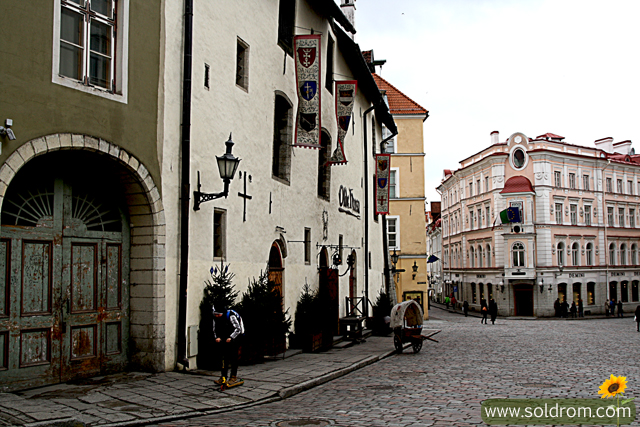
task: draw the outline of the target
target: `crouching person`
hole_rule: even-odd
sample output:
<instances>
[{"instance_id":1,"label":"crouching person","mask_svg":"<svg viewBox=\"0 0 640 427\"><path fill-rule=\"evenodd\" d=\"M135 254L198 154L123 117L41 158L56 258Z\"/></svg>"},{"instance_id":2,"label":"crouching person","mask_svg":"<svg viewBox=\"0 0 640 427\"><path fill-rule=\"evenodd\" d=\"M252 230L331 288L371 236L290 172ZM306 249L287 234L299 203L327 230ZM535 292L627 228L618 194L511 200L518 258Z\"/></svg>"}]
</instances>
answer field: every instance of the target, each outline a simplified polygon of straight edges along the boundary
<instances>
[{"instance_id":1,"label":"crouching person","mask_svg":"<svg viewBox=\"0 0 640 427\"><path fill-rule=\"evenodd\" d=\"M240 346L244 331L244 326L241 316L233 310L226 309L226 307L213 307L214 322L213 323L213 332L216 343L221 343L222 347L222 367L220 379L215 381L216 384L231 387L241 385L245 382L237 378L238 360ZM227 376L230 367L230 377Z\"/></svg>"}]
</instances>

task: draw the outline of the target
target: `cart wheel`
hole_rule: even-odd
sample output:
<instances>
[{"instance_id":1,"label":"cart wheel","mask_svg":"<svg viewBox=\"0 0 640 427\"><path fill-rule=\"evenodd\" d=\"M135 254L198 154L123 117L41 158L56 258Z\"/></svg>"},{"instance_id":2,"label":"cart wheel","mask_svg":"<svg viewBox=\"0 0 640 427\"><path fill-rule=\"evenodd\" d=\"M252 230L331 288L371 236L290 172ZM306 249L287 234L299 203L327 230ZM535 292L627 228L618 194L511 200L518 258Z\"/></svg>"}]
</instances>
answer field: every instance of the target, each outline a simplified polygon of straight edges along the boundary
<instances>
[{"instance_id":1,"label":"cart wheel","mask_svg":"<svg viewBox=\"0 0 640 427\"><path fill-rule=\"evenodd\" d=\"M398 334L394 334L394 344L396 351L398 354L402 353L403 349L403 347L401 339Z\"/></svg>"},{"instance_id":2,"label":"cart wheel","mask_svg":"<svg viewBox=\"0 0 640 427\"><path fill-rule=\"evenodd\" d=\"M414 353L418 353L421 350L422 346L422 339L414 339L412 343L412 346Z\"/></svg>"}]
</instances>

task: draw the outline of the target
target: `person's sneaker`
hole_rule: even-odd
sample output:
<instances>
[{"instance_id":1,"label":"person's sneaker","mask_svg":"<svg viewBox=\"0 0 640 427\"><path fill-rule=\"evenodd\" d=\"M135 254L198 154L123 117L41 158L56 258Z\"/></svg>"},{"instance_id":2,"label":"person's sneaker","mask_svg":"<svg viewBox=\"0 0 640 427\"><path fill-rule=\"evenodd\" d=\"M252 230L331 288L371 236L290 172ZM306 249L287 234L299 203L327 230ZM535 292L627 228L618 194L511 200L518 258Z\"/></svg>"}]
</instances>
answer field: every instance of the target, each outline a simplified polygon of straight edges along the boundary
<instances>
[{"instance_id":1,"label":"person's sneaker","mask_svg":"<svg viewBox=\"0 0 640 427\"><path fill-rule=\"evenodd\" d=\"M235 377L231 377L228 382L228 386L231 387L243 384L244 382L244 381L240 379L240 381L237 377L233 376Z\"/></svg>"},{"instance_id":2,"label":"person's sneaker","mask_svg":"<svg viewBox=\"0 0 640 427\"><path fill-rule=\"evenodd\" d=\"M224 384L226 382L224 377L220 377L219 379L214 381L215 384L220 385Z\"/></svg>"}]
</instances>

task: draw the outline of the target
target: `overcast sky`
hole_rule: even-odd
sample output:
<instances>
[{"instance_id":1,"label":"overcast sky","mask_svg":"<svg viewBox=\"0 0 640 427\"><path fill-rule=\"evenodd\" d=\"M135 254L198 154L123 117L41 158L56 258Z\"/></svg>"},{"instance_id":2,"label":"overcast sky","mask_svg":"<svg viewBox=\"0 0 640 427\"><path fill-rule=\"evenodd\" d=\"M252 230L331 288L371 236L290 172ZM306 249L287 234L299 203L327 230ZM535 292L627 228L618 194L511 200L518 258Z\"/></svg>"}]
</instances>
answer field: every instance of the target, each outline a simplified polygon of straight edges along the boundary
<instances>
[{"instance_id":1,"label":"overcast sky","mask_svg":"<svg viewBox=\"0 0 640 427\"><path fill-rule=\"evenodd\" d=\"M428 201L440 200L435 188L440 184L443 168L458 169L460 160L490 145L490 132L500 131L500 142L517 131L533 137L549 132L564 136L567 143L591 146L596 139L613 136L615 142L630 139L640 148L640 0L356 0L356 41L363 50L374 49L375 59L387 59L379 74L404 93L429 111L430 115L424 124L424 143L426 155L426 195Z\"/></svg>"}]
</instances>

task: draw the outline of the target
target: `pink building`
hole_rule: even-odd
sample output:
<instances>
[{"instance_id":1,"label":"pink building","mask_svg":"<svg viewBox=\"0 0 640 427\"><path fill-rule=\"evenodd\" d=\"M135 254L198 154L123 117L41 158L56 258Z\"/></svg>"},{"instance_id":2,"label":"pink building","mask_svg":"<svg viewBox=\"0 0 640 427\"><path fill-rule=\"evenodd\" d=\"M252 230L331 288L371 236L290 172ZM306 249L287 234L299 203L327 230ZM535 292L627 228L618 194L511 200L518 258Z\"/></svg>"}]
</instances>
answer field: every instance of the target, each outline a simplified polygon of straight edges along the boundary
<instances>
[{"instance_id":1,"label":"pink building","mask_svg":"<svg viewBox=\"0 0 640 427\"><path fill-rule=\"evenodd\" d=\"M564 143L564 137L549 133L531 139L521 133L512 134L506 142L499 142L498 131L491 133L491 146L461 161L459 170L445 170L442 184L438 187L442 203L442 242L444 294L454 292L458 301L468 301L472 308L479 309L481 300L493 298L498 304L500 316L554 316L554 301L582 304L585 314L603 314L605 300L612 298L623 303L624 312L631 316L639 300L640 265L638 251L640 240L640 155L635 155L630 141L613 143L613 137L596 140L594 148ZM509 207L519 207L523 217L520 223L501 224L499 213Z\"/></svg>"}]
</instances>

